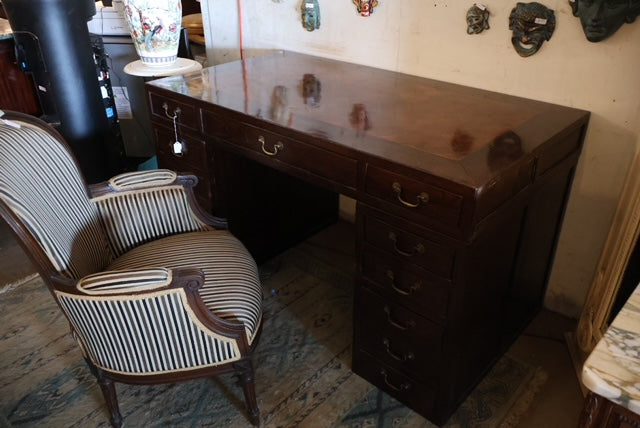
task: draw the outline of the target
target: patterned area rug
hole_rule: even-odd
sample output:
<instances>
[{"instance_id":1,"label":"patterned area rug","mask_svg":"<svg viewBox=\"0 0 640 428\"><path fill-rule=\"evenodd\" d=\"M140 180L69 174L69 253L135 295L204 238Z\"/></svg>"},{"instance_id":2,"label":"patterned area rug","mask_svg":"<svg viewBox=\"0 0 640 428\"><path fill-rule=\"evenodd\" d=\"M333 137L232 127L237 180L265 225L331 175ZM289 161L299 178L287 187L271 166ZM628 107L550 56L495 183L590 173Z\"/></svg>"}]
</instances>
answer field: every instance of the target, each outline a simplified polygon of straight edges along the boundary
<instances>
[{"instance_id":1,"label":"patterned area rug","mask_svg":"<svg viewBox=\"0 0 640 428\"><path fill-rule=\"evenodd\" d=\"M350 371L351 348L352 262L346 263L347 269L317 256L322 249L309 250L299 246L261 267L265 292L264 330L254 358L257 392L263 427L434 427L430 423L374 387ZM0 426L17 427L109 427L106 408L97 383L90 374L69 332L66 321L38 276L0 295ZM173 385L143 386L116 385L126 427L248 427L241 390L231 375L214 380L202 380ZM505 355L446 425L454 427L488 427L515 426L520 413L545 378L539 370Z\"/></svg>"}]
</instances>

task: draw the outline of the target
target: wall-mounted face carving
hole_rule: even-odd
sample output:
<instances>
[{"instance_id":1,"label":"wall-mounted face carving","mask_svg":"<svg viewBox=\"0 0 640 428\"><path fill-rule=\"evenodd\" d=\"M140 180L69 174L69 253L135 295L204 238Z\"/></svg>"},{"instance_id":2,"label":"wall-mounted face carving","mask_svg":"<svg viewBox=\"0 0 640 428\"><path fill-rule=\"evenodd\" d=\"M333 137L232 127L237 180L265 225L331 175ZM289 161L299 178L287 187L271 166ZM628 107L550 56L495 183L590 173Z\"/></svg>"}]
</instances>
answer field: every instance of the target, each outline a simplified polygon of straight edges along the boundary
<instances>
[{"instance_id":1,"label":"wall-mounted face carving","mask_svg":"<svg viewBox=\"0 0 640 428\"><path fill-rule=\"evenodd\" d=\"M632 23L640 13L640 0L569 0L574 16L579 17L584 32L587 39L592 42L598 42L604 40L614 33L625 23Z\"/></svg>"},{"instance_id":2,"label":"wall-mounted face carving","mask_svg":"<svg viewBox=\"0 0 640 428\"><path fill-rule=\"evenodd\" d=\"M370 16L373 12L374 8L378 6L378 0L352 0L356 7L357 11L361 16L366 17Z\"/></svg>"},{"instance_id":3,"label":"wall-mounted face carving","mask_svg":"<svg viewBox=\"0 0 640 428\"><path fill-rule=\"evenodd\" d=\"M544 42L550 40L555 28L555 18L554 11L539 3L533 2L531 3L517 3L516 7L512 10L509 19L509 29L512 30L512 43L516 51L520 56L527 57L536 53L540 48Z\"/></svg>"},{"instance_id":4,"label":"wall-mounted face carving","mask_svg":"<svg viewBox=\"0 0 640 428\"><path fill-rule=\"evenodd\" d=\"M319 5L317 0L303 0L301 7L301 14L303 27L308 31L313 31L320 27L320 10Z\"/></svg>"},{"instance_id":5,"label":"wall-mounted face carving","mask_svg":"<svg viewBox=\"0 0 640 428\"><path fill-rule=\"evenodd\" d=\"M470 8L468 9L466 17L467 25L467 34L477 34L481 33L484 29L489 29L489 22L490 11L483 5L475 4Z\"/></svg>"}]
</instances>

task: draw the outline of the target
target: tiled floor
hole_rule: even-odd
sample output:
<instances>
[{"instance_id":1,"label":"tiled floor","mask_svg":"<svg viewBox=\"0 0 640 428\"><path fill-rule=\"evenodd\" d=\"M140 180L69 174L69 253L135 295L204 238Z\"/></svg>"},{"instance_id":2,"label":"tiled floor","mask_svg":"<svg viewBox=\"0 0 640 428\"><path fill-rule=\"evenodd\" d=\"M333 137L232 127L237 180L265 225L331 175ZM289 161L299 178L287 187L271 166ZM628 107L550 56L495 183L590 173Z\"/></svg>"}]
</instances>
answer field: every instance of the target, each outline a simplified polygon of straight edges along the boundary
<instances>
[{"instance_id":1,"label":"tiled floor","mask_svg":"<svg viewBox=\"0 0 640 428\"><path fill-rule=\"evenodd\" d=\"M517 428L559 428L576 427L582 407L583 397L579 382L565 340L565 333L575 331L576 321L544 309L512 346L510 353L518 358L544 370L547 375L547 379L536 393L532 402L520 419ZM33 271L31 264L17 245L4 223L0 222L0 292L2 285L17 281ZM340 222L308 241L311 247L332 247L335 259L331 263L345 263L350 265L345 267L355 269L353 254L353 225L345 222ZM328 253L325 251L318 251L318 255Z\"/></svg>"}]
</instances>

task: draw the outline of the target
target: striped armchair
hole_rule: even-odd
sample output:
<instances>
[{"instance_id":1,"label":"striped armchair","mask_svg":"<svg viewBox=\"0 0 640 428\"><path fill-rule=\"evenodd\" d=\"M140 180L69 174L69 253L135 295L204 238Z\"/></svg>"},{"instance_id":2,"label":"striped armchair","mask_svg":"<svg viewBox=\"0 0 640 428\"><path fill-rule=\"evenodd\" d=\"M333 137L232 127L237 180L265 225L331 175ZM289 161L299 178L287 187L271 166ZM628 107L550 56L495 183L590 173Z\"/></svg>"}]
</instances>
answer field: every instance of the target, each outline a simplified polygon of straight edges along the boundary
<instances>
[{"instance_id":1,"label":"striped armchair","mask_svg":"<svg viewBox=\"0 0 640 428\"><path fill-rule=\"evenodd\" d=\"M249 419L255 426L259 424L251 355L260 333L262 316L262 293L255 262L242 244L226 230L226 222L205 213L198 208L192 190L197 178L163 170L124 173L98 185L86 186L72 154L60 135L47 124L35 118L14 112L0 113L0 215L11 227L69 321L72 333L91 371L97 378L109 410L112 426L122 426L114 382L145 384L183 381L232 371L239 376L248 409Z\"/></svg>"}]
</instances>

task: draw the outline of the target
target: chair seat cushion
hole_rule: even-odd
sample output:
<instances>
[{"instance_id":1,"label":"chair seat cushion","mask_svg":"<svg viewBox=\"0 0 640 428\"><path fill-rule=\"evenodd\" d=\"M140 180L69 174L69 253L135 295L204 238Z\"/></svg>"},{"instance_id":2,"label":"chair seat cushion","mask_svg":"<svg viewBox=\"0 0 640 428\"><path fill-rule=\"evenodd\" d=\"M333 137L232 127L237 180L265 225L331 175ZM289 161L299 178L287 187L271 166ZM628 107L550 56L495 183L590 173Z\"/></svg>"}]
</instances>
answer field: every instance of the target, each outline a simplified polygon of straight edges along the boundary
<instances>
[{"instance_id":1,"label":"chair seat cushion","mask_svg":"<svg viewBox=\"0 0 640 428\"><path fill-rule=\"evenodd\" d=\"M241 242L226 230L214 230L212 231L194 232L175 235L149 242L134 248L116 259L108 266L107 270L137 269L146 268L183 268L187 267L201 269L204 273L204 283L199 292L207 308L219 317L232 322L244 323L249 343L253 341L261 321L262 311L262 292L256 263Z\"/></svg>"}]
</instances>

